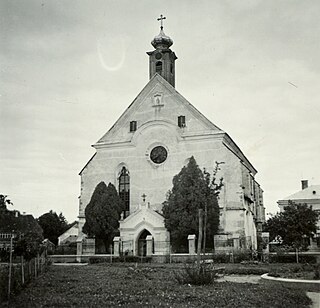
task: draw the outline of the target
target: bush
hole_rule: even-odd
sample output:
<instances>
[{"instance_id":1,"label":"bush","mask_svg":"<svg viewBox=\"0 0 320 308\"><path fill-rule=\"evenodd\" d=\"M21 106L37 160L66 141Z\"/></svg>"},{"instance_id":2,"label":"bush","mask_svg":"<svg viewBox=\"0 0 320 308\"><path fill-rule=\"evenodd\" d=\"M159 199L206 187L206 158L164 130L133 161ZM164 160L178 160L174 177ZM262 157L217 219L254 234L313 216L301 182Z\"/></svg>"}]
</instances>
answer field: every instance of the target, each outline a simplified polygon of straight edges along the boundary
<instances>
[{"instance_id":1,"label":"bush","mask_svg":"<svg viewBox=\"0 0 320 308\"><path fill-rule=\"evenodd\" d=\"M272 263L296 263L296 255L294 254L277 254L271 255L270 253L269 258L269 262ZM313 264L317 262L316 256L308 255L299 255L299 262L302 263L311 263Z\"/></svg>"},{"instance_id":2,"label":"bush","mask_svg":"<svg viewBox=\"0 0 320 308\"><path fill-rule=\"evenodd\" d=\"M248 261L252 260L252 252L249 250L245 250L247 251L238 251L234 253L233 254L233 262L236 263L240 263L244 261Z\"/></svg>"},{"instance_id":3,"label":"bush","mask_svg":"<svg viewBox=\"0 0 320 308\"><path fill-rule=\"evenodd\" d=\"M90 264L107 263L115 262L115 259L117 258L112 258L112 259L111 261L111 257L95 256L91 257L90 256L88 260L89 264Z\"/></svg>"},{"instance_id":4,"label":"bush","mask_svg":"<svg viewBox=\"0 0 320 308\"><path fill-rule=\"evenodd\" d=\"M148 257L130 256L123 256L115 257L105 256L107 257L99 256L95 256L93 257L89 257L89 262L90 264L105 263L118 262L125 263L123 262L130 263L150 263L152 259L152 257Z\"/></svg>"},{"instance_id":5,"label":"bush","mask_svg":"<svg viewBox=\"0 0 320 308\"><path fill-rule=\"evenodd\" d=\"M212 255L212 259L214 263L240 263L244 261L248 261L252 260L252 253L250 250L247 250L243 251L227 252L217 253Z\"/></svg>"},{"instance_id":6,"label":"bush","mask_svg":"<svg viewBox=\"0 0 320 308\"><path fill-rule=\"evenodd\" d=\"M320 264L316 264L315 266L314 264L314 279L316 280L320 280Z\"/></svg>"},{"instance_id":7,"label":"bush","mask_svg":"<svg viewBox=\"0 0 320 308\"><path fill-rule=\"evenodd\" d=\"M205 285L213 283L219 276L218 272L221 270L217 269L213 269L215 268L211 265L207 265L209 264L202 263L199 268L197 264L187 265L186 263L183 270L178 272L178 271L173 272L175 280L180 284L203 285Z\"/></svg>"},{"instance_id":8,"label":"bush","mask_svg":"<svg viewBox=\"0 0 320 308\"><path fill-rule=\"evenodd\" d=\"M0 249L0 262L8 262L9 260L9 255L10 257L9 251L4 249Z\"/></svg>"},{"instance_id":9,"label":"bush","mask_svg":"<svg viewBox=\"0 0 320 308\"><path fill-rule=\"evenodd\" d=\"M229 263L230 261L230 255L227 253L215 253L217 254L213 254L212 257L214 263Z\"/></svg>"},{"instance_id":10,"label":"bush","mask_svg":"<svg viewBox=\"0 0 320 308\"><path fill-rule=\"evenodd\" d=\"M268 268L262 267L256 266L258 267L246 267L230 268L226 268L225 270L225 274L246 275L261 275L266 273L269 271Z\"/></svg>"},{"instance_id":11,"label":"bush","mask_svg":"<svg viewBox=\"0 0 320 308\"><path fill-rule=\"evenodd\" d=\"M68 243L70 244L66 244L58 246L55 248L54 253L56 255L75 255L77 253L77 249L76 244L78 243Z\"/></svg>"},{"instance_id":12,"label":"bush","mask_svg":"<svg viewBox=\"0 0 320 308\"><path fill-rule=\"evenodd\" d=\"M320 264L319 264L300 263L302 264L289 264L277 266L276 268L272 268L270 269L268 274L269 276L278 277L292 278L309 277L308 279L316 279L314 280L320 279L320 275L319 271L320 267ZM310 273L312 275L306 275L306 273Z\"/></svg>"}]
</instances>

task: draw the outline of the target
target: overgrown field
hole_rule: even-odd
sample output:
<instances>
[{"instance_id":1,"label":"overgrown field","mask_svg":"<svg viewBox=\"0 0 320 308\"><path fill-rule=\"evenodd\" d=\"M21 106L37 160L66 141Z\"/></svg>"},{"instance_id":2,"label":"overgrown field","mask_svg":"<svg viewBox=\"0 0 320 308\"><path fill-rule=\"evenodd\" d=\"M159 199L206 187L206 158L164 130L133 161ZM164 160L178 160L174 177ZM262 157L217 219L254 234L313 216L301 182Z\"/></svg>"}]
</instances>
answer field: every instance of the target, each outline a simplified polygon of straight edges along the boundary
<instances>
[{"instance_id":1,"label":"overgrown field","mask_svg":"<svg viewBox=\"0 0 320 308\"><path fill-rule=\"evenodd\" d=\"M218 282L205 286L179 285L174 279L173 271L182 270L170 264L162 265L150 264L140 265L136 268L134 264L99 264L84 266L53 266L37 280L33 282L17 296L11 300L10 307L115 307L119 306L126 307L157 307L161 306L172 307L307 307L311 302L304 291L261 283L257 284Z\"/></svg>"}]
</instances>

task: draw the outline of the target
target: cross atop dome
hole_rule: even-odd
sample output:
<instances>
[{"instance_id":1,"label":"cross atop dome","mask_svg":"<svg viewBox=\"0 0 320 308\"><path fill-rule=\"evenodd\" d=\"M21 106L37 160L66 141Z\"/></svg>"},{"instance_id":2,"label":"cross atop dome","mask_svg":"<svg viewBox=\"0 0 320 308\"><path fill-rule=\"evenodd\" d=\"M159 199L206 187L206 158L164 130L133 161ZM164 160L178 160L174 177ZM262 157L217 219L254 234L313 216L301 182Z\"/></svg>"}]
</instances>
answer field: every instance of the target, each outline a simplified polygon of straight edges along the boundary
<instances>
[{"instance_id":1,"label":"cross atop dome","mask_svg":"<svg viewBox=\"0 0 320 308\"><path fill-rule=\"evenodd\" d=\"M159 20L161 25L160 28L162 31L163 29L163 20L167 18L165 17L164 17L161 13L160 18L157 18L158 22Z\"/></svg>"}]
</instances>

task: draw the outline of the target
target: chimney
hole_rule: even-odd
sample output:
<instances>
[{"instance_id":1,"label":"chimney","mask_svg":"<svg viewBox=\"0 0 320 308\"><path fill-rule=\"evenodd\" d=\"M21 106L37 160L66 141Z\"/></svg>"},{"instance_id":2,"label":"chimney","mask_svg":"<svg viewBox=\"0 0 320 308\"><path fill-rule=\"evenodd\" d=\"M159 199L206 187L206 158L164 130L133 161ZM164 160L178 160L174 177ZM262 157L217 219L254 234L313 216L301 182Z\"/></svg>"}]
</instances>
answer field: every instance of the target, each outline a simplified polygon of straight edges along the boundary
<instances>
[{"instance_id":1,"label":"chimney","mask_svg":"<svg viewBox=\"0 0 320 308\"><path fill-rule=\"evenodd\" d=\"M308 180L301 180L302 190L306 189L307 187L308 189Z\"/></svg>"}]
</instances>

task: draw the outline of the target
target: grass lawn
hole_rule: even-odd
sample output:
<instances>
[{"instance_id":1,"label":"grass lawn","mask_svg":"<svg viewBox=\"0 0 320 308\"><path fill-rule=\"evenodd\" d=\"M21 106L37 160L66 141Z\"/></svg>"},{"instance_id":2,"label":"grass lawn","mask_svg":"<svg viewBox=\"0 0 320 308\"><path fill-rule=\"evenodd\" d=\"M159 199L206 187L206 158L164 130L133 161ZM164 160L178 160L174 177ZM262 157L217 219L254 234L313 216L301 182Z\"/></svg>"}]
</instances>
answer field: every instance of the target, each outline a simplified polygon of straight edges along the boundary
<instances>
[{"instance_id":1,"label":"grass lawn","mask_svg":"<svg viewBox=\"0 0 320 308\"><path fill-rule=\"evenodd\" d=\"M140 265L136 268L127 264L99 264L84 266L51 266L49 270L25 289L17 296L12 299L9 307L114 307L118 306L127 307L156 307L160 306L175 307L307 307L311 303L304 291L266 284L256 284L221 282L206 286L196 286L180 285L176 283L173 277L173 271L178 269L173 265L161 265L152 264Z\"/></svg>"}]
</instances>

